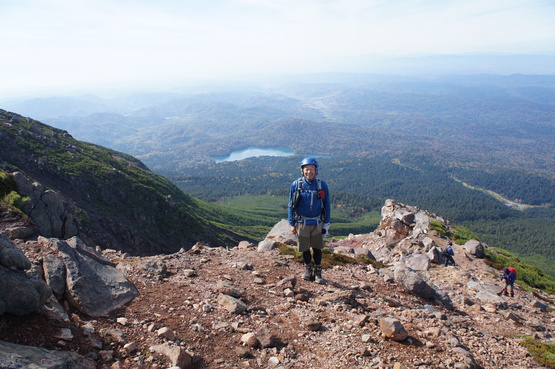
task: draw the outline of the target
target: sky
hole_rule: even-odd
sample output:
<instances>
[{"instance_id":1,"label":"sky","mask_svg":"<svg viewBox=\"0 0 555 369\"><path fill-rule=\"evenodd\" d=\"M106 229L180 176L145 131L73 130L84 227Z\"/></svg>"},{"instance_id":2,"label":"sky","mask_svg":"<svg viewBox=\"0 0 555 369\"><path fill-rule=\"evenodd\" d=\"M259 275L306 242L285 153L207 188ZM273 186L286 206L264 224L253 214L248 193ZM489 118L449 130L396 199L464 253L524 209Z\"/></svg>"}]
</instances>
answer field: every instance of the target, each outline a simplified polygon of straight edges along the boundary
<instances>
[{"instance_id":1,"label":"sky","mask_svg":"<svg viewBox=\"0 0 555 369\"><path fill-rule=\"evenodd\" d=\"M368 56L415 56L419 55L497 53L502 54L521 54L534 53L555 55L555 0L241 0L0 0L0 96L37 91L52 91L90 87L181 83L197 80L238 78L245 75L339 71L348 71L346 60Z\"/></svg>"}]
</instances>

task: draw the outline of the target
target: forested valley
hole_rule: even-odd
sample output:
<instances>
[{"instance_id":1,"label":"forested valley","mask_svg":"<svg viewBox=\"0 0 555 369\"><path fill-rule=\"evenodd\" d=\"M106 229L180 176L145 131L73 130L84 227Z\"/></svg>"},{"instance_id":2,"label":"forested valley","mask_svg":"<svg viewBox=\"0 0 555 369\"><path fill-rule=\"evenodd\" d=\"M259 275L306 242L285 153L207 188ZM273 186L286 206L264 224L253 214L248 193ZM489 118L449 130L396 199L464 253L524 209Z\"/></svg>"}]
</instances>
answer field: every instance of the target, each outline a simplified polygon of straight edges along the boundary
<instances>
[{"instance_id":1,"label":"forested valley","mask_svg":"<svg viewBox=\"0 0 555 369\"><path fill-rule=\"evenodd\" d=\"M453 178L450 173L440 168L412 168L392 161L386 157L370 158L320 158L320 177L328 183L332 197L332 229L334 235L343 236L372 231L380 217L372 217L374 223L359 223L357 219L368 213L380 211L386 199L391 198L403 203L416 206L440 215L455 225L467 227L478 235L482 241L494 247L504 248L526 258L530 258L551 274L555 273L552 263L555 259L555 209L550 206L533 206L520 210L510 207L484 192L469 188ZM289 188L292 181L301 175L298 167L302 157L279 158L271 157L260 157L188 168L186 173L163 173L188 194L203 200L216 203L225 203L226 199L241 196L271 196L279 199L276 207L268 212L276 221L287 216L286 210ZM548 183L541 177L521 176L512 178L512 186L525 189L519 195L525 199L524 192L543 194L542 202L551 202L555 195L555 185ZM484 182L495 181L497 174L491 174L492 179L488 179L488 173L483 172ZM457 171L460 178L465 171ZM470 174L463 179L471 181ZM472 182L477 186L481 182Z\"/></svg>"}]
</instances>

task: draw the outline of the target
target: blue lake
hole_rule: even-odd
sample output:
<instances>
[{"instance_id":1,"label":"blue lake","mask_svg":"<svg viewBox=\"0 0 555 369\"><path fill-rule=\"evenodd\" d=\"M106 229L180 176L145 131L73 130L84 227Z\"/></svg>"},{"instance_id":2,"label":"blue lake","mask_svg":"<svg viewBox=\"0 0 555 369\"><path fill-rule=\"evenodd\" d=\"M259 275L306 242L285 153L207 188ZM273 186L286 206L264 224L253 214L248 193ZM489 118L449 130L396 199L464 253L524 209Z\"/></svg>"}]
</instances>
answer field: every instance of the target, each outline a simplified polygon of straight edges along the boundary
<instances>
[{"instance_id":1,"label":"blue lake","mask_svg":"<svg viewBox=\"0 0 555 369\"><path fill-rule=\"evenodd\" d=\"M236 161L245 159L250 157L267 156L285 157L294 155L294 152L288 148L277 147L275 148L266 148L250 147L245 149L232 152L229 156L225 157L214 157L217 163L228 161Z\"/></svg>"}]
</instances>

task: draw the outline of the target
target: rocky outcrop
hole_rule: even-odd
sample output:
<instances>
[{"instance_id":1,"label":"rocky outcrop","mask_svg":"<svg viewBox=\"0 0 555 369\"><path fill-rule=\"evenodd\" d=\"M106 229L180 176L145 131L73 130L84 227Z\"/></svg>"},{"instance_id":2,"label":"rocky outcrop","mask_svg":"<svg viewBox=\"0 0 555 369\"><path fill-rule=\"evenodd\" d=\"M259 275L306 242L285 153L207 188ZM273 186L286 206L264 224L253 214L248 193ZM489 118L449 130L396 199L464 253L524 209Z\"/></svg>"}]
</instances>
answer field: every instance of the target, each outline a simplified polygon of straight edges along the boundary
<instances>
[{"instance_id":1,"label":"rocky outcrop","mask_svg":"<svg viewBox=\"0 0 555 369\"><path fill-rule=\"evenodd\" d=\"M30 269L31 263L18 247L17 248L7 236L5 232L0 232L0 315L7 313L18 315L25 315L39 310L51 295L51 291L47 284L43 281L26 274L24 271Z\"/></svg>"},{"instance_id":2,"label":"rocky outcrop","mask_svg":"<svg viewBox=\"0 0 555 369\"><path fill-rule=\"evenodd\" d=\"M100 253L84 244L79 238L75 237L65 241L54 238L39 237L35 244L49 252L37 262L28 274L23 271L31 269L31 263L23 253L8 237L5 232L0 232L0 315L7 312L17 315L24 315L37 311L42 308L50 297L60 300L64 299L73 307L83 313L94 317L107 315L114 310L122 307L138 295L137 290L113 264Z\"/></svg>"},{"instance_id":3,"label":"rocky outcrop","mask_svg":"<svg viewBox=\"0 0 555 369\"><path fill-rule=\"evenodd\" d=\"M39 238L39 243L50 249L55 253L43 259L44 274L49 282L53 283L53 290L57 296L63 295L70 305L87 315L95 317L108 315L110 312L123 306L138 295L136 288L126 279L123 273L101 254L86 245L77 236L65 241L54 239Z\"/></svg>"},{"instance_id":4,"label":"rocky outcrop","mask_svg":"<svg viewBox=\"0 0 555 369\"><path fill-rule=\"evenodd\" d=\"M56 191L44 188L42 184L35 182L20 172L15 172L13 175L21 194L30 198L27 208L23 209L26 214L32 219L34 224L38 229L39 234L45 237L51 237L64 239L78 235L78 228L73 218L72 211L70 211L62 195Z\"/></svg>"},{"instance_id":5,"label":"rocky outcrop","mask_svg":"<svg viewBox=\"0 0 555 369\"><path fill-rule=\"evenodd\" d=\"M43 348L13 344L6 342L0 341L0 367L12 369L24 369L28 368L41 369L95 369L96 365L94 361L86 358L73 352L64 351L48 350Z\"/></svg>"}]
</instances>

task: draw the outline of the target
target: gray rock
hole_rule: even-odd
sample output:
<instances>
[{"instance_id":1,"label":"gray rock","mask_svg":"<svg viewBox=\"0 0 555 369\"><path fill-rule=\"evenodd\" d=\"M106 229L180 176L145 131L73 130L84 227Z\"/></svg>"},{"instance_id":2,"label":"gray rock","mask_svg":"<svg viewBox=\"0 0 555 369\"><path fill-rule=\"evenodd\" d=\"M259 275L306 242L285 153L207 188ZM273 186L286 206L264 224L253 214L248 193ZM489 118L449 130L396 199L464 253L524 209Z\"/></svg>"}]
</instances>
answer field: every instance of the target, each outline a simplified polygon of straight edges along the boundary
<instances>
[{"instance_id":1,"label":"gray rock","mask_svg":"<svg viewBox=\"0 0 555 369\"><path fill-rule=\"evenodd\" d=\"M429 270L431 266L431 261L430 259L427 255L423 254L412 254L414 255L410 256L406 262L406 264L409 268L420 271L425 271Z\"/></svg>"},{"instance_id":2,"label":"gray rock","mask_svg":"<svg viewBox=\"0 0 555 369\"><path fill-rule=\"evenodd\" d=\"M433 246L427 253L428 258L429 258L431 263L437 264L441 264L443 259L443 257L440 248L436 246Z\"/></svg>"},{"instance_id":3,"label":"gray rock","mask_svg":"<svg viewBox=\"0 0 555 369\"><path fill-rule=\"evenodd\" d=\"M36 229L33 227L25 227L21 226L19 227L11 227L6 229L7 234L13 239L26 239L30 237L36 233Z\"/></svg>"},{"instance_id":4,"label":"gray rock","mask_svg":"<svg viewBox=\"0 0 555 369\"><path fill-rule=\"evenodd\" d=\"M291 227L287 219L283 219L275 225L265 237L266 240L272 240L278 242L286 243L291 244L296 242L297 237L291 233Z\"/></svg>"},{"instance_id":5,"label":"gray rock","mask_svg":"<svg viewBox=\"0 0 555 369\"><path fill-rule=\"evenodd\" d=\"M246 304L240 300L231 296L221 293L217 297L217 302L228 311L231 313L240 314L244 313L246 310Z\"/></svg>"},{"instance_id":6,"label":"gray rock","mask_svg":"<svg viewBox=\"0 0 555 369\"><path fill-rule=\"evenodd\" d=\"M415 223L415 225L414 229L417 230L421 230L426 233L429 229L429 223L430 221L428 216L424 211L420 211L418 212L417 212L414 219Z\"/></svg>"},{"instance_id":7,"label":"gray rock","mask_svg":"<svg viewBox=\"0 0 555 369\"><path fill-rule=\"evenodd\" d=\"M151 346L150 350L164 357L169 360L171 366L178 367L182 369L187 369L191 367L192 363L192 357L185 350L185 349L178 346L171 346L168 344L162 344L160 345Z\"/></svg>"},{"instance_id":8,"label":"gray rock","mask_svg":"<svg viewBox=\"0 0 555 369\"><path fill-rule=\"evenodd\" d=\"M406 209L399 209L394 212L393 218L394 218L402 222L404 225L409 226L414 226L415 220L415 214L411 212Z\"/></svg>"},{"instance_id":9,"label":"gray rock","mask_svg":"<svg viewBox=\"0 0 555 369\"><path fill-rule=\"evenodd\" d=\"M247 249L256 247L256 245L249 241L240 241L237 247L239 249Z\"/></svg>"},{"instance_id":10,"label":"gray rock","mask_svg":"<svg viewBox=\"0 0 555 369\"><path fill-rule=\"evenodd\" d=\"M477 292L485 290L484 289L484 287L479 283L475 281L471 280L470 279L467 283L467 286L468 288Z\"/></svg>"},{"instance_id":11,"label":"gray rock","mask_svg":"<svg viewBox=\"0 0 555 369\"><path fill-rule=\"evenodd\" d=\"M276 242L274 241L266 240L266 239L258 243L258 251L269 251L275 248L275 246Z\"/></svg>"},{"instance_id":12,"label":"gray rock","mask_svg":"<svg viewBox=\"0 0 555 369\"><path fill-rule=\"evenodd\" d=\"M65 293L66 287L66 271L65 266L61 260L54 255L50 254L43 257L43 265L44 277L46 282L51 288L54 295L57 299L61 299Z\"/></svg>"},{"instance_id":13,"label":"gray rock","mask_svg":"<svg viewBox=\"0 0 555 369\"><path fill-rule=\"evenodd\" d=\"M6 313L22 316L39 310L51 295L51 290L46 283L42 280L30 277L21 270L9 269L0 265L0 315Z\"/></svg>"},{"instance_id":14,"label":"gray rock","mask_svg":"<svg viewBox=\"0 0 555 369\"><path fill-rule=\"evenodd\" d=\"M262 326L256 333L256 338L258 339L259 343L262 348L267 348L274 347L278 344L278 340L274 333L273 334L267 326Z\"/></svg>"},{"instance_id":15,"label":"gray rock","mask_svg":"<svg viewBox=\"0 0 555 369\"><path fill-rule=\"evenodd\" d=\"M165 263L161 261L155 261L147 260L145 261L141 261L140 265L143 270L150 274L159 278L162 278L166 276L167 271L167 267Z\"/></svg>"},{"instance_id":16,"label":"gray rock","mask_svg":"<svg viewBox=\"0 0 555 369\"><path fill-rule=\"evenodd\" d=\"M423 247L425 251L429 251L430 250L434 247L437 247L437 245L431 238L426 236L419 241L419 244Z\"/></svg>"},{"instance_id":17,"label":"gray rock","mask_svg":"<svg viewBox=\"0 0 555 369\"><path fill-rule=\"evenodd\" d=\"M506 309L508 306L506 302L507 301L504 301L502 297L501 297L496 294L486 291L479 291L475 296L476 300L477 299L482 303L488 303L502 309Z\"/></svg>"},{"instance_id":18,"label":"gray rock","mask_svg":"<svg viewBox=\"0 0 555 369\"><path fill-rule=\"evenodd\" d=\"M37 228L42 236L48 237L67 238L77 235L77 227L70 211L66 209L66 205L61 195L57 192L50 189L46 189L39 183L33 182L23 174L19 172L15 172L14 177L20 193L29 197L31 201L28 207L23 210L31 219Z\"/></svg>"},{"instance_id":19,"label":"gray rock","mask_svg":"<svg viewBox=\"0 0 555 369\"><path fill-rule=\"evenodd\" d=\"M485 254L484 253L484 248L483 244L479 241L475 240L468 240L464 245L465 250L470 254L478 258L483 258Z\"/></svg>"},{"instance_id":20,"label":"gray rock","mask_svg":"<svg viewBox=\"0 0 555 369\"><path fill-rule=\"evenodd\" d=\"M100 262L99 257L93 255L97 252L90 248L84 248L79 241L75 241L73 248L66 242L57 240L56 244L61 258L66 268L67 289L65 295L70 304L77 309L93 317L106 316L112 311L123 306L138 295L136 288L124 277L123 273L114 267Z\"/></svg>"},{"instance_id":21,"label":"gray rock","mask_svg":"<svg viewBox=\"0 0 555 369\"><path fill-rule=\"evenodd\" d=\"M402 341L408 337L408 333L400 321L396 319L392 318L386 318L388 317L379 319L379 328L382 334L386 337L392 339L396 341Z\"/></svg>"},{"instance_id":22,"label":"gray rock","mask_svg":"<svg viewBox=\"0 0 555 369\"><path fill-rule=\"evenodd\" d=\"M476 362L474 358L470 352L461 347L455 347L454 349L453 347L453 352L460 354L463 358L462 362L459 362L454 366L458 369L477 369L481 367L476 363Z\"/></svg>"},{"instance_id":23,"label":"gray rock","mask_svg":"<svg viewBox=\"0 0 555 369\"><path fill-rule=\"evenodd\" d=\"M70 368L91 369L95 369L96 365L94 361L89 360L82 356L70 351L52 351L41 348L14 344L0 341L0 368L21 369L29 368L40 369L66 369Z\"/></svg>"},{"instance_id":24,"label":"gray rock","mask_svg":"<svg viewBox=\"0 0 555 369\"><path fill-rule=\"evenodd\" d=\"M375 260L375 258L371 251L369 249L362 247L354 249L354 252L356 256L364 256L369 258L370 259Z\"/></svg>"},{"instance_id":25,"label":"gray rock","mask_svg":"<svg viewBox=\"0 0 555 369\"><path fill-rule=\"evenodd\" d=\"M241 297L242 293L234 286L229 282L224 280L218 280L217 283L217 287L216 287L218 292L231 296L236 298Z\"/></svg>"},{"instance_id":26,"label":"gray rock","mask_svg":"<svg viewBox=\"0 0 555 369\"><path fill-rule=\"evenodd\" d=\"M339 247L335 247L333 251L335 253L346 255L350 255L354 254L354 252L353 248L344 246L337 246Z\"/></svg>"},{"instance_id":27,"label":"gray rock","mask_svg":"<svg viewBox=\"0 0 555 369\"><path fill-rule=\"evenodd\" d=\"M401 283L406 287L408 291L418 296L431 300L435 300L443 305L446 309L451 310L455 309L447 293L436 286L424 275L404 266L398 264L393 268L395 281Z\"/></svg>"},{"instance_id":28,"label":"gray rock","mask_svg":"<svg viewBox=\"0 0 555 369\"><path fill-rule=\"evenodd\" d=\"M27 257L23 253L9 238L5 232L0 232L0 264L8 268L14 267L21 270L26 270L31 268L31 264Z\"/></svg>"}]
</instances>

